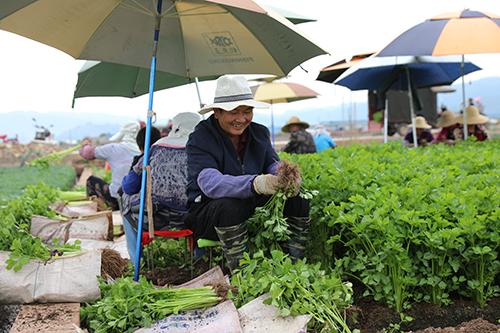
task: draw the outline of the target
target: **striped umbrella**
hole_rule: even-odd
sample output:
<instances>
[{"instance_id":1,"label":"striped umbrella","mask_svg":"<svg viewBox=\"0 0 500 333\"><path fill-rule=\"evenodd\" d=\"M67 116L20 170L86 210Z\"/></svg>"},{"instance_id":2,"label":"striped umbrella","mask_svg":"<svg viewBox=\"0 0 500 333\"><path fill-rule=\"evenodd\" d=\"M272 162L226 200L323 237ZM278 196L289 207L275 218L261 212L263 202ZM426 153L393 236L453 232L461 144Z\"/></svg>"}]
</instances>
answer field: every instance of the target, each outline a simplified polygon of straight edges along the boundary
<instances>
[{"instance_id":1,"label":"striped umbrella","mask_svg":"<svg viewBox=\"0 0 500 333\"><path fill-rule=\"evenodd\" d=\"M399 36L383 49L379 52L378 56L425 55L430 55L434 56L443 55L462 55L462 65L464 62L464 54L493 53L500 53L500 16L494 14L466 9L459 12L441 14L431 18L411 28ZM462 74L462 89L463 105L465 108L465 82ZM467 126L464 111L464 129ZM467 130L464 130L465 138L467 138Z\"/></svg>"},{"instance_id":2,"label":"striped umbrella","mask_svg":"<svg viewBox=\"0 0 500 333\"><path fill-rule=\"evenodd\" d=\"M279 103L287 103L302 100L313 98L316 98L319 94L313 90L300 84L288 82L271 82L251 87L253 93L256 100L271 104L271 132L273 145L275 136L274 129L274 118L272 105Z\"/></svg>"},{"instance_id":3,"label":"striped umbrella","mask_svg":"<svg viewBox=\"0 0 500 333\"><path fill-rule=\"evenodd\" d=\"M329 66L322 69L316 79L320 81L332 83L341 75L347 70L361 61L373 55L375 52L370 52L368 53L363 53L355 55L348 61L344 60L339 61Z\"/></svg>"}]
</instances>

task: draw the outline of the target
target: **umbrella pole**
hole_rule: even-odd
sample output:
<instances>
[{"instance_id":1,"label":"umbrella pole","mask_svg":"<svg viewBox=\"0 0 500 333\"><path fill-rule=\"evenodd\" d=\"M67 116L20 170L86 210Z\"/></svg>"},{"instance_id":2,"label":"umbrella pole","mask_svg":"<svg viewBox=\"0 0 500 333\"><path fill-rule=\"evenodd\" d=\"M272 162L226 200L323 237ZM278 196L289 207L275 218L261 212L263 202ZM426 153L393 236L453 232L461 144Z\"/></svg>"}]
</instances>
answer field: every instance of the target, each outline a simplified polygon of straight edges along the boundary
<instances>
[{"instance_id":1,"label":"umbrella pole","mask_svg":"<svg viewBox=\"0 0 500 333\"><path fill-rule=\"evenodd\" d=\"M139 219L137 229L136 254L136 259L134 265L134 281L139 281L140 262L142 254L141 247L142 249L142 231L144 216L146 181L146 168L149 163L149 155L150 139L153 110L153 100L156 65L156 57L159 37L161 18L162 4L162 0L158 0L154 35L154 39L150 72L149 95L149 101L147 115L146 129L142 176L141 183Z\"/></svg>"},{"instance_id":2,"label":"umbrella pole","mask_svg":"<svg viewBox=\"0 0 500 333\"><path fill-rule=\"evenodd\" d=\"M384 143L387 143L388 141L388 108L389 102L388 104L388 100L387 96L385 102L384 119Z\"/></svg>"},{"instance_id":3,"label":"umbrella pole","mask_svg":"<svg viewBox=\"0 0 500 333\"><path fill-rule=\"evenodd\" d=\"M199 82L198 77L195 77L195 84L197 92L200 108L200 109L203 108L203 105L200 92L199 87Z\"/></svg>"},{"instance_id":4,"label":"umbrella pole","mask_svg":"<svg viewBox=\"0 0 500 333\"><path fill-rule=\"evenodd\" d=\"M415 147L418 147L418 140L416 131L416 127L414 111L413 106L413 96L411 86L410 76L410 72L408 67L406 67L406 71L408 84L408 93L410 105L410 113L412 125L412 132L414 144Z\"/></svg>"},{"instance_id":5,"label":"umbrella pole","mask_svg":"<svg viewBox=\"0 0 500 333\"><path fill-rule=\"evenodd\" d=\"M464 55L462 54L461 68L462 84L462 92L463 102L462 100L463 106L462 110L463 114L463 126L464 136L464 140L467 140L468 136L468 130L466 112L466 105L465 90L464 71Z\"/></svg>"},{"instance_id":6,"label":"umbrella pole","mask_svg":"<svg viewBox=\"0 0 500 333\"><path fill-rule=\"evenodd\" d=\"M273 106L272 100L270 104L271 118L271 129L272 145L274 149L275 143L275 138L274 123Z\"/></svg>"}]
</instances>

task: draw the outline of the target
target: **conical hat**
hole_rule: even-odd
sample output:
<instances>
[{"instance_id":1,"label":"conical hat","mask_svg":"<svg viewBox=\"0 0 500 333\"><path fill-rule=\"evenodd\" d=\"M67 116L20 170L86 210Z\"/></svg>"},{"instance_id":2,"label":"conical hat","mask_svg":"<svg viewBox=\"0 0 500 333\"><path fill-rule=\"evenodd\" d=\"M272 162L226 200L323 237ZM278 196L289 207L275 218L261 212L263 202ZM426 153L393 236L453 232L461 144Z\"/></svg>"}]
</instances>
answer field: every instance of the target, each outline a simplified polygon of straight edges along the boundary
<instances>
[{"instance_id":1,"label":"conical hat","mask_svg":"<svg viewBox=\"0 0 500 333\"><path fill-rule=\"evenodd\" d=\"M468 126L469 125L475 125L484 124L488 122L489 118L480 114L478 108L474 106L469 106L465 108L465 112ZM459 125L464 123L464 119L463 115L458 117L458 121Z\"/></svg>"},{"instance_id":2,"label":"conical hat","mask_svg":"<svg viewBox=\"0 0 500 333\"><path fill-rule=\"evenodd\" d=\"M304 129L309 127L309 124L306 122L301 121L298 116L292 116L288 121L282 128L282 131L285 132L290 132L289 127L292 125L298 125L304 128Z\"/></svg>"},{"instance_id":3,"label":"conical hat","mask_svg":"<svg viewBox=\"0 0 500 333\"><path fill-rule=\"evenodd\" d=\"M437 121L436 127L444 128L457 124L459 115L457 113L450 111L443 111Z\"/></svg>"}]
</instances>

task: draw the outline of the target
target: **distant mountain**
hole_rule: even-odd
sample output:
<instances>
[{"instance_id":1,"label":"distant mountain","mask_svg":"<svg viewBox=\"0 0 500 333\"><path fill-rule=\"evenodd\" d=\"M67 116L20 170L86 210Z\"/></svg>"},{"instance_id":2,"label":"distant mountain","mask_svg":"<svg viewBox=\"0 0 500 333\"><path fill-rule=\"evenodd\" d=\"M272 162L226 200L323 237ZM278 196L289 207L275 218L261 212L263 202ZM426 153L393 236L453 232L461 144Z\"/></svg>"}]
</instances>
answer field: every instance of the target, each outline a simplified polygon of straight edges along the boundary
<instances>
[{"instance_id":1,"label":"distant mountain","mask_svg":"<svg viewBox=\"0 0 500 333\"><path fill-rule=\"evenodd\" d=\"M342 111L343 107L340 105L332 105L330 106L324 106L315 108L311 107L298 110L290 109L292 110L279 114L274 113L274 121L275 127L281 127L288 121L291 116L298 116L303 121L310 123L310 125L328 122L347 122L349 119L350 105L344 105L344 111ZM357 102L355 106L355 115L353 109L353 116L359 121L366 121L368 118L367 102ZM254 121L270 127L271 119L271 115L269 115L258 113L254 113Z\"/></svg>"},{"instance_id":2,"label":"distant mountain","mask_svg":"<svg viewBox=\"0 0 500 333\"><path fill-rule=\"evenodd\" d=\"M120 129L120 125L113 123L96 124L94 123L89 122L77 126L69 130L63 132L55 136L55 139L61 141L66 141L70 142L76 140L80 140L86 137L97 137L103 134L110 136L116 133Z\"/></svg>"},{"instance_id":3,"label":"distant mountain","mask_svg":"<svg viewBox=\"0 0 500 333\"><path fill-rule=\"evenodd\" d=\"M465 88L466 102L469 97L476 98L480 98L484 108L484 112L487 116L495 118L500 118L500 77L489 77L470 82L465 81ZM449 93L439 94L438 102L446 105L451 111L459 111L462 100L462 90L461 81L459 80L452 86L457 90L453 93Z\"/></svg>"},{"instance_id":4,"label":"distant mountain","mask_svg":"<svg viewBox=\"0 0 500 333\"><path fill-rule=\"evenodd\" d=\"M0 134L6 134L10 136L18 135L21 142L26 143L30 141L34 138L36 130L35 124L48 128L57 140L77 140L87 136L94 136L103 133L108 133L113 134L120 128L121 124L133 120L133 118L121 117L117 118L116 116L107 114L88 114L73 112L61 112L41 113L30 111L16 111L18 112L0 113Z\"/></svg>"},{"instance_id":5,"label":"distant mountain","mask_svg":"<svg viewBox=\"0 0 500 333\"><path fill-rule=\"evenodd\" d=\"M49 128L57 140L78 140L86 136L97 136L104 133L114 134L122 124L134 120L133 118L102 113L55 112L47 113L39 113L31 111L16 111L18 112L0 113L0 134L6 134L10 136L18 134L21 142L25 143L30 141L34 138L36 129L33 117L37 124ZM295 103L280 105L280 110L290 110L285 112L274 112L274 118L275 128L279 130L291 116L296 116L312 125L327 122L341 122L345 123L349 121L350 114L358 121L366 121L368 113L366 100L355 104L355 109L351 114L351 104L314 107L314 102L300 110ZM484 111L489 117L500 118L500 77L489 77L466 83L466 98L473 97L479 97L484 107ZM462 93L460 81L452 86L457 90L453 93L439 93L438 98L438 104L444 104L453 111L459 111L462 100ZM254 112L254 121L270 127L271 119L270 114ZM159 123L167 123L164 119Z\"/></svg>"}]
</instances>

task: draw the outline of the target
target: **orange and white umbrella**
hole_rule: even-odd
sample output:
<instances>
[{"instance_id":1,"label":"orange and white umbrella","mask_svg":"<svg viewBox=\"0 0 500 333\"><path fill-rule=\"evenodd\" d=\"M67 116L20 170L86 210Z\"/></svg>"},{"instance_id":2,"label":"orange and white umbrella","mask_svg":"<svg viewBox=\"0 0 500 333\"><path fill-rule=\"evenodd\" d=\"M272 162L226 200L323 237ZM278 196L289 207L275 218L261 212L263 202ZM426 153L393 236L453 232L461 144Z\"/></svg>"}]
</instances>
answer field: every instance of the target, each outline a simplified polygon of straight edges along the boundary
<instances>
[{"instance_id":1,"label":"orange and white umbrella","mask_svg":"<svg viewBox=\"0 0 500 333\"><path fill-rule=\"evenodd\" d=\"M495 14L466 9L458 12L447 13L435 16L411 28L399 36L379 52L377 56L401 56L406 55L419 56L428 55L432 56L455 55L462 55L462 63L464 63L464 54L492 53L500 53L500 16ZM462 85L463 105L465 108L465 84L462 74ZM464 117L464 126L466 126L466 120ZM468 133L465 129L464 133Z\"/></svg>"},{"instance_id":2,"label":"orange and white umbrella","mask_svg":"<svg viewBox=\"0 0 500 333\"><path fill-rule=\"evenodd\" d=\"M78 59L103 61L146 68L150 68L152 49L156 52L156 70L190 78L228 74L272 74L284 77L294 68L309 58L327 53L301 34L291 22L275 11L250 0L73 0L69 1L37 0L20 1L16 0L1 0L0 5L0 29L12 32L54 47ZM153 40L155 28L159 32L157 44Z\"/></svg>"},{"instance_id":3,"label":"orange and white umbrella","mask_svg":"<svg viewBox=\"0 0 500 333\"><path fill-rule=\"evenodd\" d=\"M313 90L303 85L290 82L271 82L251 87L255 100L266 102L271 104L271 127L272 141L274 145L274 118L272 104L283 103L287 103L302 100L313 98L316 98L319 94Z\"/></svg>"}]
</instances>

